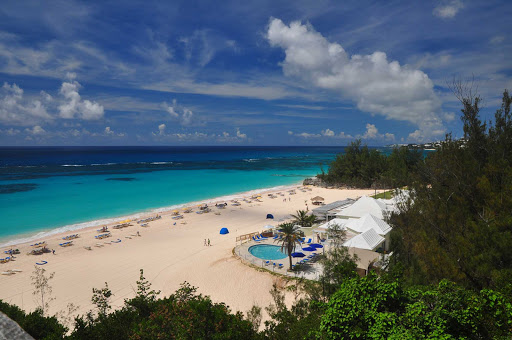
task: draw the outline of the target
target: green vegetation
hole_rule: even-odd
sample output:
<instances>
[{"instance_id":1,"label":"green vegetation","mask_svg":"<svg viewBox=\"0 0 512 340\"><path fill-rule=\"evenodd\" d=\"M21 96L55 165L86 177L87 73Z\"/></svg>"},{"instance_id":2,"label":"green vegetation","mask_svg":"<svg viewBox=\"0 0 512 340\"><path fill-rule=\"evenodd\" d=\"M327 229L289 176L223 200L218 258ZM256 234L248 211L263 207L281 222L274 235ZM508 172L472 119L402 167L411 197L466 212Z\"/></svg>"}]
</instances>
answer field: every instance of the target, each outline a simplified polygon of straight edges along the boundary
<instances>
[{"instance_id":1,"label":"green vegetation","mask_svg":"<svg viewBox=\"0 0 512 340\"><path fill-rule=\"evenodd\" d=\"M300 239L301 239L299 231L299 227L294 224L296 223L282 223L278 227L281 237L274 241L281 244L281 251L285 251L289 258L289 269L292 270L292 258L291 254L295 251L297 245L300 245Z\"/></svg>"},{"instance_id":2,"label":"green vegetation","mask_svg":"<svg viewBox=\"0 0 512 340\"><path fill-rule=\"evenodd\" d=\"M312 214L310 215L309 216L307 211L302 210L298 210L294 216L292 213L291 217L293 218L293 223L300 225L302 227L308 228L312 227L315 223L319 222L316 215Z\"/></svg>"},{"instance_id":3,"label":"green vegetation","mask_svg":"<svg viewBox=\"0 0 512 340\"><path fill-rule=\"evenodd\" d=\"M390 218L394 227L391 243L394 254L392 265L404 271L404 278L412 284L435 284L445 278L475 290L491 288L498 290L510 297L512 292L512 216L512 122L510 112L511 99L505 90L501 108L496 112L494 122L483 123L478 116L480 98L465 95L464 87L459 87L459 97L463 105L462 114L466 144L451 140L450 135L438 151L428 156L410 184L411 201L401 207L401 211Z\"/></svg>"},{"instance_id":4,"label":"green vegetation","mask_svg":"<svg viewBox=\"0 0 512 340\"><path fill-rule=\"evenodd\" d=\"M343 185L352 187L365 188L375 187L382 188L393 188L405 186L410 182L411 176L415 173L423 157L421 151L408 149L407 147L402 147L394 148L390 155L387 156L374 149L370 149L365 145L361 145L361 140L357 140L345 148L344 154L339 154L335 160L331 163L328 172L320 174L317 176L327 183L333 185Z\"/></svg>"},{"instance_id":5,"label":"green vegetation","mask_svg":"<svg viewBox=\"0 0 512 340\"><path fill-rule=\"evenodd\" d=\"M376 199L390 199L394 197L394 191L385 191L377 194L370 196Z\"/></svg>"},{"instance_id":6,"label":"green vegetation","mask_svg":"<svg viewBox=\"0 0 512 340\"><path fill-rule=\"evenodd\" d=\"M394 228L391 235L392 256L387 272L372 272L362 279L355 274L355 260L343 246L344 230L335 227L330 230L333 246L322 259L325 270L319 282L291 278L289 283L274 284L271 293L274 302L265 309L270 316L261 331L261 307L254 306L245 317L240 313L233 314L226 305L213 302L186 282L171 296L159 300L141 271L135 298L126 300L121 309L110 312L109 300L112 294L107 285L101 289L93 289L93 302L99 310L76 318L73 330L67 335L67 329L54 317L45 316L51 297L50 275L39 269L34 272L33 281L40 308L28 315L18 308L0 301L0 309L37 339L292 339L510 339L512 335L512 165L512 120L510 109L512 100L506 90L503 95L502 106L496 113L493 122L482 122L479 117L480 98L472 95L471 89L460 83L453 86L462 106L465 141L453 141L449 135L439 149L423 159L419 153L402 148L396 149L387 158L369 149L358 141L349 146L346 154L336 159L328 174L323 174L324 180L348 185L367 186L383 183L397 187L408 185L410 196L389 219ZM294 223L286 223L279 226L284 236L280 242L290 255L300 237ZM291 306L285 303L285 290L295 297ZM308 215L299 211L295 221L303 221Z\"/></svg>"}]
</instances>

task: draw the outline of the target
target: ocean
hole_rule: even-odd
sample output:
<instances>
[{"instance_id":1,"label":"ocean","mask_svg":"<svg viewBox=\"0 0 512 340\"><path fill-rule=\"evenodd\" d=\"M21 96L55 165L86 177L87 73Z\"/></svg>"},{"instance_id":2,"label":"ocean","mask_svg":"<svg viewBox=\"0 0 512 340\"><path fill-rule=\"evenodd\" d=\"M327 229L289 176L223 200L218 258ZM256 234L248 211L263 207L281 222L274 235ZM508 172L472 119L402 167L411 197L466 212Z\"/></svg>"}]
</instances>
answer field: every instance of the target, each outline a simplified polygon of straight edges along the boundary
<instances>
[{"instance_id":1,"label":"ocean","mask_svg":"<svg viewBox=\"0 0 512 340\"><path fill-rule=\"evenodd\" d=\"M122 217L177 208L188 203L222 197L226 200L241 193L260 189L299 184L305 179L327 169L336 154L343 151L343 147L28 147L10 148L0 148L0 245L12 244L41 237L49 234L104 224Z\"/></svg>"}]
</instances>

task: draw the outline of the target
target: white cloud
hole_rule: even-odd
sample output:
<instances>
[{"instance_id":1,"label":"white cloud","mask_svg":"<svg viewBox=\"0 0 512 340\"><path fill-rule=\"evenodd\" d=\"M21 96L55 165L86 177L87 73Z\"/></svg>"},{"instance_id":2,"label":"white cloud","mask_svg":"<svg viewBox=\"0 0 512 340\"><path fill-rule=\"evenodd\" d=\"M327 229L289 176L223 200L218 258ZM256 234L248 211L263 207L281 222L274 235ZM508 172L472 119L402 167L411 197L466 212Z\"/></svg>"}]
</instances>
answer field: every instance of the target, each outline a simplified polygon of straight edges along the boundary
<instances>
[{"instance_id":1,"label":"white cloud","mask_svg":"<svg viewBox=\"0 0 512 340\"><path fill-rule=\"evenodd\" d=\"M378 137L378 130L375 125L367 123L366 128L367 129L365 133L362 137L364 139L374 139Z\"/></svg>"},{"instance_id":2,"label":"white cloud","mask_svg":"<svg viewBox=\"0 0 512 340\"><path fill-rule=\"evenodd\" d=\"M239 128L236 128L236 136L241 139L246 139L247 137L247 136L245 133L241 133Z\"/></svg>"},{"instance_id":3,"label":"white cloud","mask_svg":"<svg viewBox=\"0 0 512 340\"><path fill-rule=\"evenodd\" d=\"M26 132L32 135L42 135L46 133L46 132L41 126L35 125L37 126L33 126L30 130L29 128L25 129L25 133Z\"/></svg>"},{"instance_id":4,"label":"white cloud","mask_svg":"<svg viewBox=\"0 0 512 340\"><path fill-rule=\"evenodd\" d=\"M321 133L324 136L333 137L335 135L334 131L333 131L329 129L324 129L326 130L322 130Z\"/></svg>"},{"instance_id":5,"label":"white cloud","mask_svg":"<svg viewBox=\"0 0 512 340\"><path fill-rule=\"evenodd\" d=\"M160 124L158 127L159 131L159 135L164 135L165 133L166 125L164 124Z\"/></svg>"},{"instance_id":6,"label":"white cloud","mask_svg":"<svg viewBox=\"0 0 512 340\"><path fill-rule=\"evenodd\" d=\"M8 124L21 125L30 125L40 121L50 120L52 118L48 113L46 108L42 101L38 99L32 100L24 98L24 91L15 84L10 85L5 82L0 90L0 121Z\"/></svg>"},{"instance_id":7,"label":"white cloud","mask_svg":"<svg viewBox=\"0 0 512 340\"><path fill-rule=\"evenodd\" d=\"M394 141L395 139L395 135L391 133L387 133L383 134L379 133L379 132L377 128L374 124L367 123L366 126L366 131L363 135L359 135L357 136L358 138L367 139L374 139L390 141Z\"/></svg>"},{"instance_id":8,"label":"white cloud","mask_svg":"<svg viewBox=\"0 0 512 340\"><path fill-rule=\"evenodd\" d=\"M299 22L292 22L288 27L279 19L271 19L267 33L267 38L272 46L280 47L285 50L286 58L281 64L285 75L301 79L308 85L312 85L322 89L327 89L338 92L342 97L355 101L359 109L374 114L378 114L390 119L410 122L415 125L426 134L430 131L441 129L443 124L440 117L441 103L433 89L433 83L425 73L407 66L402 66L396 61L388 61L385 53L378 51L368 55L355 55L349 56L340 44L330 42L317 32L309 25L304 25Z\"/></svg>"},{"instance_id":9,"label":"white cloud","mask_svg":"<svg viewBox=\"0 0 512 340\"><path fill-rule=\"evenodd\" d=\"M464 6L463 2L460 0L449 0L447 1L442 1L439 5L434 8L433 13L434 15L443 19L450 19L456 16L456 15Z\"/></svg>"},{"instance_id":10,"label":"white cloud","mask_svg":"<svg viewBox=\"0 0 512 340\"><path fill-rule=\"evenodd\" d=\"M78 91L81 86L77 81L73 80L76 75L68 73L68 77L70 81L62 83L60 93L64 98L65 102L59 106L59 114L61 118L68 119L79 118L87 120L94 120L101 119L104 114L104 107L96 102L92 102L88 100L82 100Z\"/></svg>"},{"instance_id":11,"label":"white cloud","mask_svg":"<svg viewBox=\"0 0 512 340\"><path fill-rule=\"evenodd\" d=\"M123 137L126 135L123 133L117 133L112 130L108 125L106 128L105 126L104 135L106 136L110 136Z\"/></svg>"},{"instance_id":12,"label":"white cloud","mask_svg":"<svg viewBox=\"0 0 512 340\"><path fill-rule=\"evenodd\" d=\"M193 125L194 121L194 116L193 111L188 108L178 105L177 100L173 99L171 106L165 102L161 104L165 111L169 113L172 118L179 120L180 124L184 126L188 126Z\"/></svg>"},{"instance_id":13,"label":"white cloud","mask_svg":"<svg viewBox=\"0 0 512 340\"><path fill-rule=\"evenodd\" d=\"M288 135L293 135L294 134L293 131L288 131Z\"/></svg>"}]
</instances>

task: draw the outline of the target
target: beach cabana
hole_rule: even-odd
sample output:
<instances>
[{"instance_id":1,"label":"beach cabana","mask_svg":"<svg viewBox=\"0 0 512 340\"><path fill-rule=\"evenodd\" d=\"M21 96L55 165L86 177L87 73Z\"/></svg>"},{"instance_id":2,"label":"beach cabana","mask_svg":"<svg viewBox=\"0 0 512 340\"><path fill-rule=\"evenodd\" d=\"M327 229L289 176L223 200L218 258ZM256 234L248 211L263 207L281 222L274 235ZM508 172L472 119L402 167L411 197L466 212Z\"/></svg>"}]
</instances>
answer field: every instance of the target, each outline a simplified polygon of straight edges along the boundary
<instances>
[{"instance_id":1,"label":"beach cabana","mask_svg":"<svg viewBox=\"0 0 512 340\"><path fill-rule=\"evenodd\" d=\"M318 205L323 203L324 202L324 198L319 196L315 196L317 197L313 197L311 200L314 205Z\"/></svg>"},{"instance_id":2,"label":"beach cabana","mask_svg":"<svg viewBox=\"0 0 512 340\"><path fill-rule=\"evenodd\" d=\"M224 227L224 228L221 229L220 232L221 235L224 235L229 233L229 230L228 229Z\"/></svg>"},{"instance_id":3,"label":"beach cabana","mask_svg":"<svg viewBox=\"0 0 512 340\"><path fill-rule=\"evenodd\" d=\"M267 214L266 219L274 219L274 216L271 214Z\"/></svg>"}]
</instances>

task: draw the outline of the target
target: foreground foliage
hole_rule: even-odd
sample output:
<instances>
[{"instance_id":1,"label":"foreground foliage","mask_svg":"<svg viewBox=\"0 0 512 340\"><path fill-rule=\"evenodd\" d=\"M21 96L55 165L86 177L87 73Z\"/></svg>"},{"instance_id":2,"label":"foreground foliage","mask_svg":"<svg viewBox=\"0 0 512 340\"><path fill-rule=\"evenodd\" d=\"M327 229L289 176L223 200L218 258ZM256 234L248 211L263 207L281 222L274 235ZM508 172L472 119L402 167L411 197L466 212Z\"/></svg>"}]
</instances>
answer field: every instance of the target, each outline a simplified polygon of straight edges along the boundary
<instances>
[{"instance_id":1,"label":"foreground foliage","mask_svg":"<svg viewBox=\"0 0 512 340\"><path fill-rule=\"evenodd\" d=\"M372 274L360 279L352 279L343 283L338 291L332 296L322 317L319 336L326 339L456 339L464 338L479 339L499 338L512 335L512 305L499 293L489 290L475 292L443 279L437 286L427 286L405 289L400 279L380 278Z\"/></svg>"}]
</instances>

